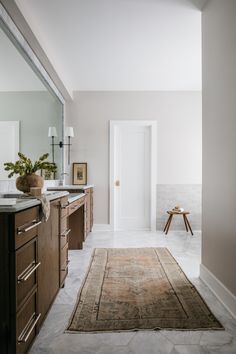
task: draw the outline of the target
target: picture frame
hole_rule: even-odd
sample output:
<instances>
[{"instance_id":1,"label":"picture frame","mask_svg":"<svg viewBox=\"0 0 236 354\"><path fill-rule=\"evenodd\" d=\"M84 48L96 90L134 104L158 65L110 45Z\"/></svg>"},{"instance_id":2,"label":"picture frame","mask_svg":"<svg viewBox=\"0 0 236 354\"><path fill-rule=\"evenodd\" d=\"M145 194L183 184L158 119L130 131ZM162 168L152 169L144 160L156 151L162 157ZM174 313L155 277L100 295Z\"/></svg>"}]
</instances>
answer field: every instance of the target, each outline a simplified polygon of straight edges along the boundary
<instances>
[{"instance_id":1,"label":"picture frame","mask_svg":"<svg viewBox=\"0 0 236 354\"><path fill-rule=\"evenodd\" d=\"M87 163L85 162L81 162L83 163L73 163L73 167L72 182L73 185L86 185L87 183Z\"/></svg>"}]
</instances>

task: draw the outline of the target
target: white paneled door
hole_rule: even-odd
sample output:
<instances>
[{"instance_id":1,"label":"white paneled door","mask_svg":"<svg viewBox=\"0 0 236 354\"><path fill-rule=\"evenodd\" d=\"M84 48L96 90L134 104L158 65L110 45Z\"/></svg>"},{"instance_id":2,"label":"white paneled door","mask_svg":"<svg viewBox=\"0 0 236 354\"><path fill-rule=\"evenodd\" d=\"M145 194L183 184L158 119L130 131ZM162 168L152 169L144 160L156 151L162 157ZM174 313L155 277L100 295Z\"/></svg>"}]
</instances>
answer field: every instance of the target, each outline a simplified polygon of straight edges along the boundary
<instances>
[{"instance_id":1,"label":"white paneled door","mask_svg":"<svg viewBox=\"0 0 236 354\"><path fill-rule=\"evenodd\" d=\"M111 124L111 134L112 138L111 145L111 193L113 197L111 202L113 225L116 230L137 230L152 229L152 224L151 212L152 204L152 172L153 168L152 163L152 140L153 136L152 127L148 124L142 124L142 121L122 121Z\"/></svg>"}]
</instances>

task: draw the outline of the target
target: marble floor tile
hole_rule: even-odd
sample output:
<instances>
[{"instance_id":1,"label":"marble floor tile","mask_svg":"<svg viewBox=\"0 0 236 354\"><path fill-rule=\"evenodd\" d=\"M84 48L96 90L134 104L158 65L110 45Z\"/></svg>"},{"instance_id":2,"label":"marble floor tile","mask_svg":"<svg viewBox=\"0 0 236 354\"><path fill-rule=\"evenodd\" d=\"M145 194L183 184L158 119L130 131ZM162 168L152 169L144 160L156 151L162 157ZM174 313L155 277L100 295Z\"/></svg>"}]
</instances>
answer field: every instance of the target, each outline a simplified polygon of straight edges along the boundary
<instances>
[{"instance_id":1,"label":"marble floor tile","mask_svg":"<svg viewBox=\"0 0 236 354\"><path fill-rule=\"evenodd\" d=\"M176 345L171 353L172 354L209 354L208 350L206 348L202 347L199 345Z\"/></svg>"},{"instance_id":2,"label":"marble floor tile","mask_svg":"<svg viewBox=\"0 0 236 354\"><path fill-rule=\"evenodd\" d=\"M199 331L168 331L165 330L161 331L161 332L163 336L164 336L175 345L199 345L202 335L203 334Z\"/></svg>"},{"instance_id":3,"label":"marble floor tile","mask_svg":"<svg viewBox=\"0 0 236 354\"><path fill-rule=\"evenodd\" d=\"M212 354L236 354L236 340L233 340L231 343L223 345L220 344L216 345L207 345L206 347L209 353Z\"/></svg>"},{"instance_id":4,"label":"marble floor tile","mask_svg":"<svg viewBox=\"0 0 236 354\"><path fill-rule=\"evenodd\" d=\"M136 354L170 354L174 346L173 345L170 341L159 332L153 332L149 331L145 332L144 331L142 332L137 332L133 339L132 339L128 345L129 348Z\"/></svg>"},{"instance_id":5,"label":"marble floor tile","mask_svg":"<svg viewBox=\"0 0 236 354\"><path fill-rule=\"evenodd\" d=\"M113 346L127 346L134 337L136 333L137 332L125 332L121 333L105 333L97 334L95 335L100 337L102 342L106 345Z\"/></svg>"},{"instance_id":6,"label":"marble floor tile","mask_svg":"<svg viewBox=\"0 0 236 354\"><path fill-rule=\"evenodd\" d=\"M134 354L134 353L129 347L115 346L117 347L111 346L105 346L107 347L103 347L96 353L101 354Z\"/></svg>"},{"instance_id":7,"label":"marble floor tile","mask_svg":"<svg viewBox=\"0 0 236 354\"><path fill-rule=\"evenodd\" d=\"M111 342L107 343L103 336L99 334L87 334L83 335L79 334L68 334L66 333L60 336L59 336L54 340L48 344L48 353L63 354L75 354L73 353L82 354L90 354L94 353L105 354L133 354L132 350L126 345L122 345L122 341L116 341L116 344ZM34 353L38 353L37 351Z\"/></svg>"},{"instance_id":8,"label":"marble floor tile","mask_svg":"<svg viewBox=\"0 0 236 354\"><path fill-rule=\"evenodd\" d=\"M175 232L171 231L166 237L162 232L137 232L133 231L125 232L99 232L90 233L82 250L69 251L70 265L65 287L59 291L58 295L31 349L30 354L117 354L222 354L236 354L236 322L205 284L199 280L199 268L201 256L201 232L195 232L193 236L181 231ZM225 327L225 331L147 331L91 334L65 333L78 296L78 292L89 267L92 252L95 247L102 248L163 247L167 247L180 265L185 273L196 287L215 315Z\"/></svg>"},{"instance_id":9,"label":"marble floor tile","mask_svg":"<svg viewBox=\"0 0 236 354\"><path fill-rule=\"evenodd\" d=\"M200 345L207 346L215 345L215 346L219 345L223 346L222 345L230 344L232 343L234 338L233 337L231 334L225 331L211 331L207 332L205 330L201 337L200 341Z\"/></svg>"}]
</instances>

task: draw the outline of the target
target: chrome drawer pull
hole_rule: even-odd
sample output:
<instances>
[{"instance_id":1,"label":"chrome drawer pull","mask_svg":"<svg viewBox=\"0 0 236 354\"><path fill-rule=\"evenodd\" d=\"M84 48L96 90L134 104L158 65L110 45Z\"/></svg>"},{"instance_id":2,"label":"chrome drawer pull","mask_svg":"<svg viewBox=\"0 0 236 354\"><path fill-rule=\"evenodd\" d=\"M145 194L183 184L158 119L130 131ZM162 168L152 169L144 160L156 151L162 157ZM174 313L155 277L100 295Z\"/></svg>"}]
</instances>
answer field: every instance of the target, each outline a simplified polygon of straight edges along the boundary
<instances>
[{"instance_id":1,"label":"chrome drawer pull","mask_svg":"<svg viewBox=\"0 0 236 354\"><path fill-rule=\"evenodd\" d=\"M34 262L33 261L32 265L27 268L18 276L17 281L19 283L27 281L28 279L35 271L41 264L41 262L36 263Z\"/></svg>"},{"instance_id":2,"label":"chrome drawer pull","mask_svg":"<svg viewBox=\"0 0 236 354\"><path fill-rule=\"evenodd\" d=\"M71 231L71 229L68 229L65 233L61 234L61 237L67 237L68 235Z\"/></svg>"},{"instance_id":3,"label":"chrome drawer pull","mask_svg":"<svg viewBox=\"0 0 236 354\"><path fill-rule=\"evenodd\" d=\"M17 234L19 235L23 233L25 233L36 227L42 223L42 221L39 221L35 219L35 220L32 221L32 225L29 226L23 229L19 228L17 228Z\"/></svg>"},{"instance_id":4,"label":"chrome drawer pull","mask_svg":"<svg viewBox=\"0 0 236 354\"><path fill-rule=\"evenodd\" d=\"M34 313L31 317L26 326L23 330L18 338L18 343L26 343L35 327L38 321L41 316L41 313L37 315Z\"/></svg>"}]
</instances>

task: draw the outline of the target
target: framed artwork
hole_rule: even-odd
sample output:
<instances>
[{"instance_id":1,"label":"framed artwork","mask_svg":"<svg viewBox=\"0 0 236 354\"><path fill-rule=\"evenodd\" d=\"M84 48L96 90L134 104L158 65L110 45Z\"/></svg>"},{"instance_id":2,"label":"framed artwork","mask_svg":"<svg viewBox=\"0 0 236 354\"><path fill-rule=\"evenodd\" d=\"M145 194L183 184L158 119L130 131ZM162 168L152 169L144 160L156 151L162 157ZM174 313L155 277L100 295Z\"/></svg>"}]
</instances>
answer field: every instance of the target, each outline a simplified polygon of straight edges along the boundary
<instances>
[{"instance_id":1,"label":"framed artwork","mask_svg":"<svg viewBox=\"0 0 236 354\"><path fill-rule=\"evenodd\" d=\"M73 185L86 185L87 183L87 163L73 163L73 182L72 180Z\"/></svg>"}]
</instances>

